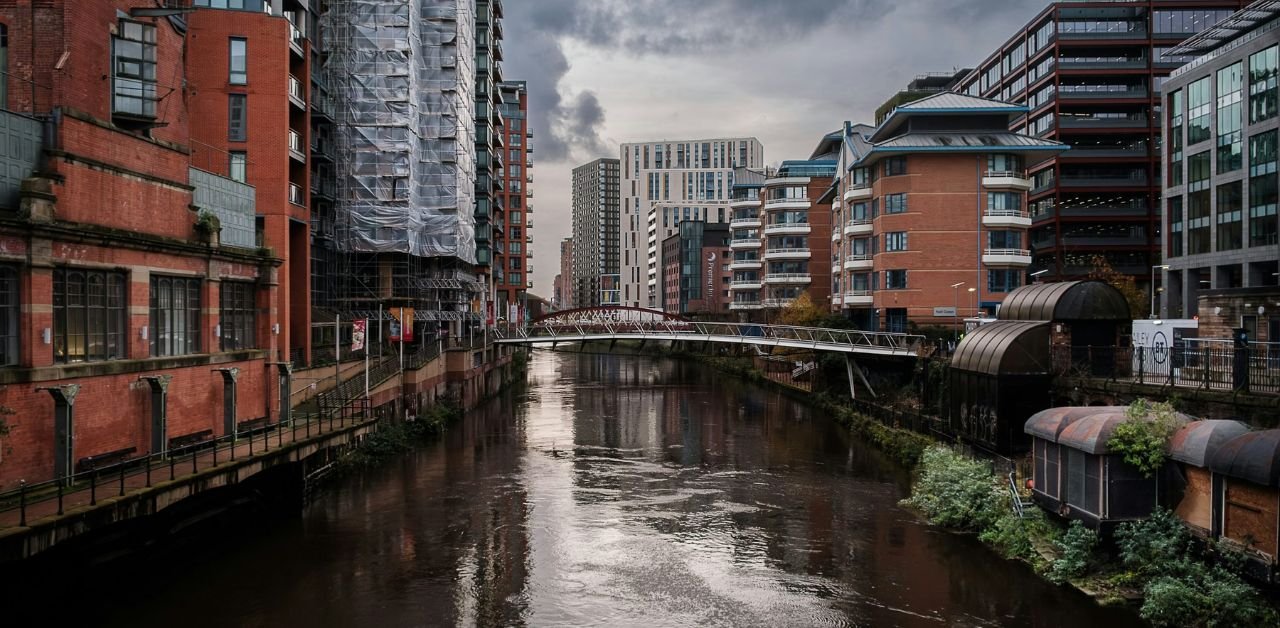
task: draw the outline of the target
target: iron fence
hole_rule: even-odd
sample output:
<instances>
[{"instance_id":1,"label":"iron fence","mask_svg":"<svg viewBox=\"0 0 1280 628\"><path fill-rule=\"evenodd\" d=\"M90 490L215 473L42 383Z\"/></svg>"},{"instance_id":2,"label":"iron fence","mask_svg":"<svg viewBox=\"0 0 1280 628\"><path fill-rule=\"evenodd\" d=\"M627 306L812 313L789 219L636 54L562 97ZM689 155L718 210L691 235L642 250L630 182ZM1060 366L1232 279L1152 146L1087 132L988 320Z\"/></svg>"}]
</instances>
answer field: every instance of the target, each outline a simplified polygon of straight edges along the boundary
<instances>
[{"instance_id":1,"label":"iron fence","mask_svg":"<svg viewBox=\"0 0 1280 628\"><path fill-rule=\"evenodd\" d=\"M1220 342L1193 342L1172 347L1056 346L1051 349L1052 371L1054 375L1095 378L1210 390L1241 391L1263 394L1280 394L1280 346L1269 343L1254 343L1236 348L1230 341Z\"/></svg>"}]
</instances>

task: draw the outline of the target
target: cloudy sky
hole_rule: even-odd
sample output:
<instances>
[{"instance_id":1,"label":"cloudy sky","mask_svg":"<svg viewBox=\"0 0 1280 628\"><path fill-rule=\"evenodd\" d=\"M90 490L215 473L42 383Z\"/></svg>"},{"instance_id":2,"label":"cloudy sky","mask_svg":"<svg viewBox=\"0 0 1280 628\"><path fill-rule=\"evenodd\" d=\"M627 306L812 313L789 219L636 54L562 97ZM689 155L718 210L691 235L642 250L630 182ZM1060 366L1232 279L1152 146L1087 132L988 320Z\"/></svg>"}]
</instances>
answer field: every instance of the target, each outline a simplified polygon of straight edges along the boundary
<instances>
[{"instance_id":1,"label":"cloudy sky","mask_svg":"<svg viewBox=\"0 0 1280 628\"><path fill-rule=\"evenodd\" d=\"M620 142L752 135L763 142L767 164L807 156L821 135L839 128L844 120L872 122L875 108L918 74L974 66L1047 4L1047 0L504 0L504 79L528 81L534 152L534 293L548 298L559 266L559 242L571 233L570 174L572 167L600 157L617 157Z\"/></svg>"}]
</instances>

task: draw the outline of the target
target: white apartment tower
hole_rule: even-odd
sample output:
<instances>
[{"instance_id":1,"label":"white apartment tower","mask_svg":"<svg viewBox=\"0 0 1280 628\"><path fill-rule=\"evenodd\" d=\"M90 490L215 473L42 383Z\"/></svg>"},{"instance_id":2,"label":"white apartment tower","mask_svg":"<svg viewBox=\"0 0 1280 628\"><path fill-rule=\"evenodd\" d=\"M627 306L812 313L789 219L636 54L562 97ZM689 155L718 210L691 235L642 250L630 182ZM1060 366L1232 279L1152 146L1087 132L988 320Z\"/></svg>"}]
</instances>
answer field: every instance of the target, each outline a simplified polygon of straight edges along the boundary
<instances>
[{"instance_id":1,"label":"white apartment tower","mask_svg":"<svg viewBox=\"0 0 1280 628\"><path fill-rule=\"evenodd\" d=\"M621 304L630 306L658 308L660 303L658 270L661 257L660 242L676 232L680 222L687 219L727 223L732 217L729 209L734 167L762 168L764 163L763 146L756 138L745 138L658 141L622 144L620 152L622 213L620 217L621 249Z\"/></svg>"}]
</instances>

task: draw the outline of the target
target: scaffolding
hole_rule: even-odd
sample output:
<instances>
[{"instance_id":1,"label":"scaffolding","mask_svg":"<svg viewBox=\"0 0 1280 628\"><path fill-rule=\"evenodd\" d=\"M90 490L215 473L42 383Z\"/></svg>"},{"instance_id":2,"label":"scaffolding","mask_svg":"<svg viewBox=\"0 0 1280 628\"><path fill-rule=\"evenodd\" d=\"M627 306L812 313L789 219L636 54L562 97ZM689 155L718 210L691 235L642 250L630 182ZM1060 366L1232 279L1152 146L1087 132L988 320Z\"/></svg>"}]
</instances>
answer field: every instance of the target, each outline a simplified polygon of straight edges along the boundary
<instances>
[{"instance_id":1,"label":"scaffolding","mask_svg":"<svg viewBox=\"0 0 1280 628\"><path fill-rule=\"evenodd\" d=\"M473 273L476 261L474 108L475 18L472 0L331 0L321 18L325 53L322 72L331 97L329 103L334 123L336 197L334 205L333 307L346 317L376 318L394 306L414 307L416 321L477 321L485 288Z\"/></svg>"}]
</instances>

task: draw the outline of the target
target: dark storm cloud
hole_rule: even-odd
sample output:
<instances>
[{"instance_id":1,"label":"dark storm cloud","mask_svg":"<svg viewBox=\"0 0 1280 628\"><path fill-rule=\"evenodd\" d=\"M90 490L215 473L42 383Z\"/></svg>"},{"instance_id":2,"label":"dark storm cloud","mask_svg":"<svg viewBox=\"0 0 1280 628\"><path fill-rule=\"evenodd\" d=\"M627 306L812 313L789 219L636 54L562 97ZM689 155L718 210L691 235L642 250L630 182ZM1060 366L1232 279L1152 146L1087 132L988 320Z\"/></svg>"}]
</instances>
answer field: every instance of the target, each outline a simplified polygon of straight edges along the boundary
<instances>
[{"instance_id":1,"label":"dark storm cloud","mask_svg":"<svg viewBox=\"0 0 1280 628\"><path fill-rule=\"evenodd\" d=\"M797 37L830 37L843 41L874 30L899 10L925 8L937 15L939 22L952 27L988 17L994 12L1026 8L1028 0L653 0L638 2L631 0L507 0L506 13L507 76L528 80L531 104L531 126L540 157L545 161L584 160L606 155L610 147L600 133L606 115L596 95L589 91L571 95L561 83L570 66L562 45L571 39L605 51L657 57L696 54L726 54L748 47L759 47ZM928 46L927 42L907 42L903 45Z\"/></svg>"}]
</instances>

